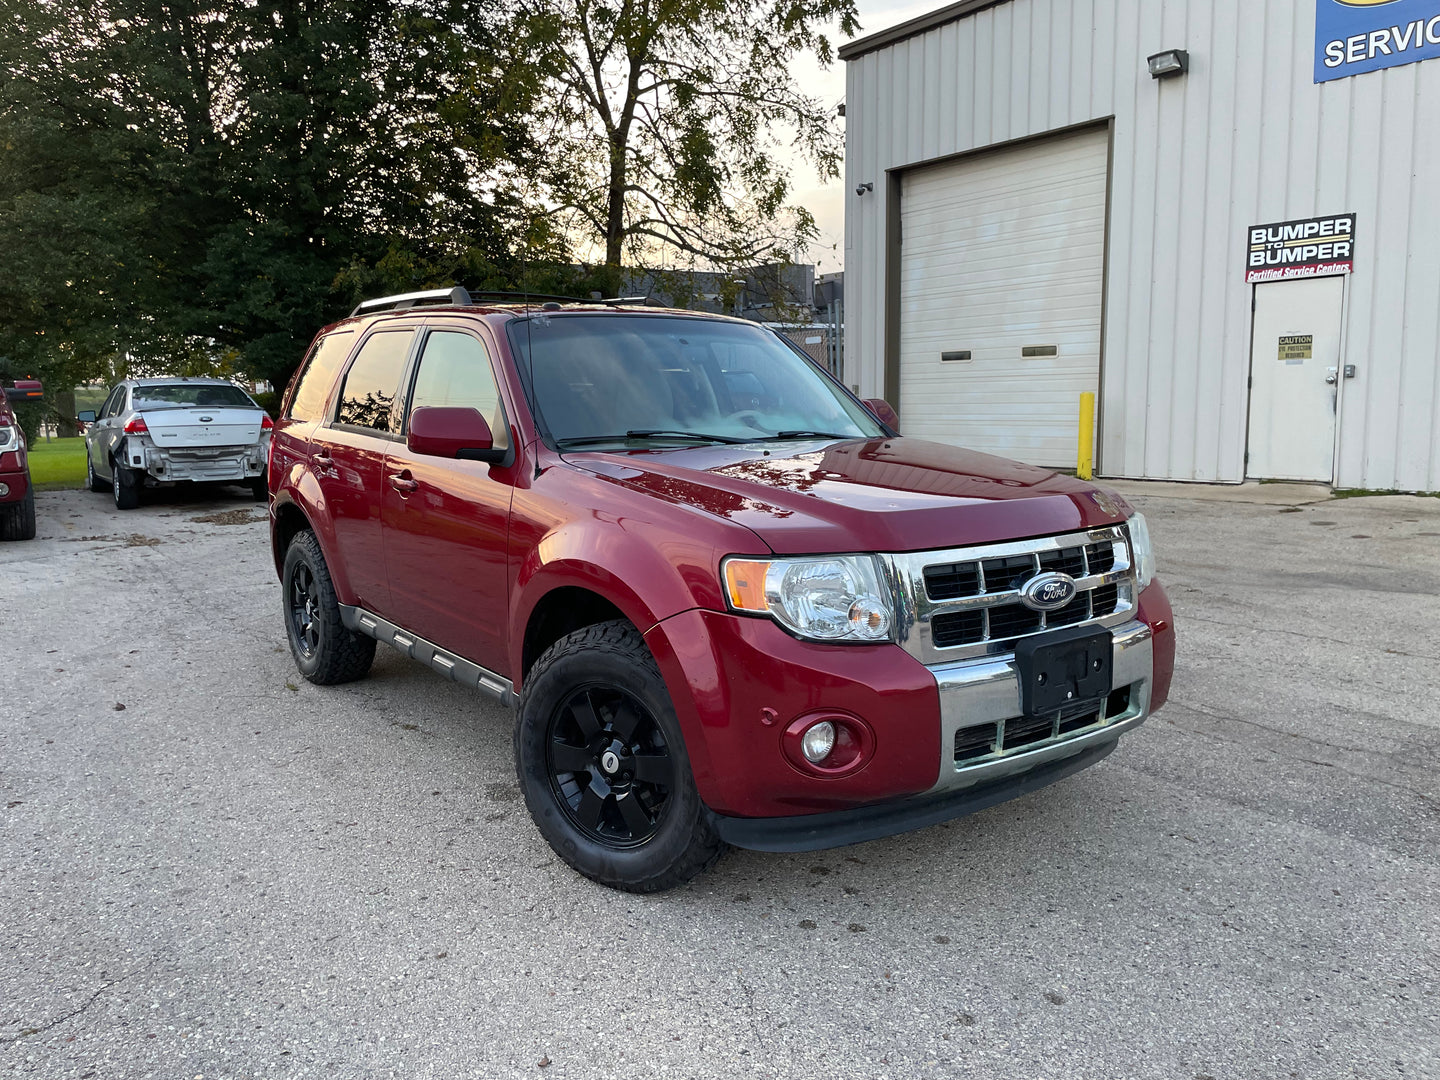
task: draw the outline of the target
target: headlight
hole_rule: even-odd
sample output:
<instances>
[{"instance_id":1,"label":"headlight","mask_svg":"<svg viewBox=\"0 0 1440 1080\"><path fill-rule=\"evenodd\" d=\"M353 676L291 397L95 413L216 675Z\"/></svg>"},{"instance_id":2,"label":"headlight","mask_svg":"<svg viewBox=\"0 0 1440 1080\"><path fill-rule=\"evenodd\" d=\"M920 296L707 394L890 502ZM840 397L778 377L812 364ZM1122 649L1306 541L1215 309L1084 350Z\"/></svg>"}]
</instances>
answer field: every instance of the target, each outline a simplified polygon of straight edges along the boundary
<instances>
[{"instance_id":1,"label":"headlight","mask_svg":"<svg viewBox=\"0 0 1440 1080\"><path fill-rule=\"evenodd\" d=\"M868 554L758 560L742 558L726 559L722 565L727 597L734 611L768 615L799 637L826 642L874 642L890 640L895 617L888 589L883 588L876 559Z\"/></svg>"},{"instance_id":2,"label":"headlight","mask_svg":"<svg viewBox=\"0 0 1440 1080\"><path fill-rule=\"evenodd\" d=\"M1154 552L1146 520L1143 514L1137 512L1128 520L1127 524L1134 561L1139 581L1139 586L1142 590L1150 584L1155 574L1155 565Z\"/></svg>"},{"instance_id":3,"label":"headlight","mask_svg":"<svg viewBox=\"0 0 1440 1080\"><path fill-rule=\"evenodd\" d=\"M0 425L0 452L7 452L18 448L20 436L18 426L8 424Z\"/></svg>"}]
</instances>

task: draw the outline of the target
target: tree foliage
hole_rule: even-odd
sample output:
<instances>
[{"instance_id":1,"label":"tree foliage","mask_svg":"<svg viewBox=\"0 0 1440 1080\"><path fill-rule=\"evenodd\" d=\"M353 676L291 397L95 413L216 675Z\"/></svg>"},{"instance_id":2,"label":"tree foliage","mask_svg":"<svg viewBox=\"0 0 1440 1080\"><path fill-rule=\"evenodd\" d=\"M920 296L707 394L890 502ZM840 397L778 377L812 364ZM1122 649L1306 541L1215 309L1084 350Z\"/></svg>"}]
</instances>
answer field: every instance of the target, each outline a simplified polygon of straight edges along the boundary
<instances>
[{"instance_id":1,"label":"tree foliage","mask_svg":"<svg viewBox=\"0 0 1440 1080\"><path fill-rule=\"evenodd\" d=\"M186 370L218 368L283 381L318 326L348 311L360 294L463 279L481 284L509 281L521 245L547 242L515 195L514 176L534 155L526 126L513 120L531 109L526 82L509 76L498 21L487 7L453 0L73 0L0 0L0 245L15 256L0 277L0 353L61 381L112 376L128 366Z\"/></svg>"},{"instance_id":2,"label":"tree foliage","mask_svg":"<svg viewBox=\"0 0 1440 1080\"><path fill-rule=\"evenodd\" d=\"M545 198L560 212L566 228L577 230L603 254L606 266L649 266L676 260L721 266L740 266L795 257L816 235L813 218L804 208L789 206L790 172L782 152L785 142L824 177L838 176L842 148L832 111L797 84L788 66L799 53L811 51L828 64L832 46L820 28L833 21L847 37L858 28L853 0L520 0L523 34L550 91L540 97L549 155L539 177Z\"/></svg>"},{"instance_id":3,"label":"tree foliage","mask_svg":"<svg viewBox=\"0 0 1440 1080\"><path fill-rule=\"evenodd\" d=\"M474 289L515 288L570 293L617 287L620 267L691 261L723 268L784 259L814 234L809 213L789 206L789 172L776 155L787 140L823 174L836 175L841 147L829 111L795 85L787 65L804 49L829 59L830 44L817 28L830 21L853 33L853 0L370 0L0 0L0 347L7 366L60 388L135 372L220 373L284 383L317 327L347 313L362 296L461 282ZM591 275L570 261L587 247L603 252L608 268Z\"/></svg>"}]
</instances>

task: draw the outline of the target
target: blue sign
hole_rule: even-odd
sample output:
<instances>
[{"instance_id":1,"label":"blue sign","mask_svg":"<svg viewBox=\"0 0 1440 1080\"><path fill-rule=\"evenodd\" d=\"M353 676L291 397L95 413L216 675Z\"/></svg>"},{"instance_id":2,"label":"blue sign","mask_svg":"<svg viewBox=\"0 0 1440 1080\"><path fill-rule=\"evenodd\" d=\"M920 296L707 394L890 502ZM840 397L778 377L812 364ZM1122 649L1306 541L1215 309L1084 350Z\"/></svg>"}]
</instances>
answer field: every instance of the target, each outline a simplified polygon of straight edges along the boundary
<instances>
[{"instance_id":1,"label":"blue sign","mask_svg":"<svg viewBox=\"0 0 1440 1080\"><path fill-rule=\"evenodd\" d=\"M1381 69L1440 57L1440 0L1317 0L1315 82L1319 83Z\"/></svg>"}]
</instances>

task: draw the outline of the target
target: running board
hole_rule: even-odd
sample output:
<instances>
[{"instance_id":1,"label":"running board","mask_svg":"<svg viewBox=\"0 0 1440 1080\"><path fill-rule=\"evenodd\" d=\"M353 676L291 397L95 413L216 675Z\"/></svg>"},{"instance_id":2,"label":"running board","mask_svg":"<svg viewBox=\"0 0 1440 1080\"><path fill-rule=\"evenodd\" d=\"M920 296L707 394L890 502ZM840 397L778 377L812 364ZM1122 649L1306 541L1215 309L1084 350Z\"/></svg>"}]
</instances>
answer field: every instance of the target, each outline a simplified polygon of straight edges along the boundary
<instances>
[{"instance_id":1,"label":"running board","mask_svg":"<svg viewBox=\"0 0 1440 1080\"><path fill-rule=\"evenodd\" d=\"M455 682L477 689L500 703L514 707L517 702L511 681L433 644L362 608L341 604L339 608L343 623L349 630L366 635L391 646Z\"/></svg>"}]
</instances>

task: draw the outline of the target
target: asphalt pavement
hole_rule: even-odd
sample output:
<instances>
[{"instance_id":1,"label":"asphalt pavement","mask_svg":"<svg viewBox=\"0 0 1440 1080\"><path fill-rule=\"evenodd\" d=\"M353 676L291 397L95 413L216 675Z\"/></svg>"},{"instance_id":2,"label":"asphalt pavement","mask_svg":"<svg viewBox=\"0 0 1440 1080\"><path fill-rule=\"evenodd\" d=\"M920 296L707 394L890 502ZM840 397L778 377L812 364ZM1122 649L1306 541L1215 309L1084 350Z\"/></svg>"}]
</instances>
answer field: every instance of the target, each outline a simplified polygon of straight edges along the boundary
<instances>
[{"instance_id":1,"label":"asphalt pavement","mask_svg":"<svg viewBox=\"0 0 1440 1080\"><path fill-rule=\"evenodd\" d=\"M944 826L856 847L792 857L733 852L685 889L647 898L607 891L575 875L550 852L522 808L510 758L511 715L382 646L370 678L342 688L315 688L297 676L286 646L263 511L236 495L169 497L124 514L100 493L41 493L37 541L0 545L0 1076L63 1078L533 1077L1044 1078L1407 1078L1440 1076L1440 812L1440 499L1241 500L1185 492L1128 496L1147 511L1176 613L1181 655L1171 703L1098 766L1031 796Z\"/></svg>"}]
</instances>

